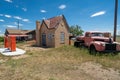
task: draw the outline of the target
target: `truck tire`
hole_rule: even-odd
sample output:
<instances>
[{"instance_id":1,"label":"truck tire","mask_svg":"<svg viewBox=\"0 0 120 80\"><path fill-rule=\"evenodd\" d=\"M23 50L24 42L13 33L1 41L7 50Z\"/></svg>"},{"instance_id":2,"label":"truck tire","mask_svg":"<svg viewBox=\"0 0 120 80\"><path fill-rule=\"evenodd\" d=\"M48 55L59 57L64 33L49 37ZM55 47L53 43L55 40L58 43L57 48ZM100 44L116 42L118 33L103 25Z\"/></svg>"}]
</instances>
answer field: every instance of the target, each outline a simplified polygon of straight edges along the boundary
<instances>
[{"instance_id":1,"label":"truck tire","mask_svg":"<svg viewBox=\"0 0 120 80\"><path fill-rule=\"evenodd\" d=\"M117 55L119 54L119 52L115 52L112 54Z\"/></svg>"},{"instance_id":2,"label":"truck tire","mask_svg":"<svg viewBox=\"0 0 120 80\"><path fill-rule=\"evenodd\" d=\"M75 47L79 47L80 43L81 42L74 42L74 45Z\"/></svg>"},{"instance_id":3,"label":"truck tire","mask_svg":"<svg viewBox=\"0 0 120 80\"><path fill-rule=\"evenodd\" d=\"M74 46L77 47L83 47L84 45L84 41L76 41L75 43L74 41Z\"/></svg>"},{"instance_id":4,"label":"truck tire","mask_svg":"<svg viewBox=\"0 0 120 80\"><path fill-rule=\"evenodd\" d=\"M97 52L95 46L93 45L91 45L89 49L89 53L93 55L96 55Z\"/></svg>"},{"instance_id":5,"label":"truck tire","mask_svg":"<svg viewBox=\"0 0 120 80\"><path fill-rule=\"evenodd\" d=\"M83 48L85 47L84 41L81 41L79 45L82 49Z\"/></svg>"}]
</instances>

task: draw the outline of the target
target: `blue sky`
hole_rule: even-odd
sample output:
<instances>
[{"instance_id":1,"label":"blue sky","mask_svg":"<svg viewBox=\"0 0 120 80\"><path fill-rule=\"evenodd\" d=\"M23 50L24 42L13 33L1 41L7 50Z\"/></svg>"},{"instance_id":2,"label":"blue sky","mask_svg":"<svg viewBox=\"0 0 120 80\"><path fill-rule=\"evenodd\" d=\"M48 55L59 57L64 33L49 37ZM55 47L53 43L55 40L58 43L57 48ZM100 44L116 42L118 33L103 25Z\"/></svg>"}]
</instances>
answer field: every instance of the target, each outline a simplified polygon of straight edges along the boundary
<instances>
[{"instance_id":1,"label":"blue sky","mask_svg":"<svg viewBox=\"0 0 120 80\"><path fill-rule=\"evenodd\" d=\"M36 20L40 20L41 21L44 19L46 19L63 14L66 18L67 21L70 27L72 25L77 25L81 26L84 31L106 31L113 32L114 18L114 4L115 0L0 0L0 34L3 34L6 28L16 28L17 26L17 21L19 20L21 30L22 29L26 29L31 30L35 29L36 25L35 24ZM118 5L118 20L117 31L120 35L120 9Z\"/></svg>"}]
</instances>

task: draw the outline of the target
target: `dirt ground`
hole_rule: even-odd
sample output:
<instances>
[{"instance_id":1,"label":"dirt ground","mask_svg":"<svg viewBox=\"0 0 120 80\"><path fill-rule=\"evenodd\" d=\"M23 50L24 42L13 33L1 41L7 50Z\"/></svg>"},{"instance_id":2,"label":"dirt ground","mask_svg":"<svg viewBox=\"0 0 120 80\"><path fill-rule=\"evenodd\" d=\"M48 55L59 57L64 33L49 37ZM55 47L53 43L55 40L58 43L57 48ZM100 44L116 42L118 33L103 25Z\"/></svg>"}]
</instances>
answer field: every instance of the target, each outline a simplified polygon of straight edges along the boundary
<instances>
[{"instance_id":1,"label":"dirt ground","mask_svg":"<svg viewBox=\"0 0 120 80\"><path fill-rule=\"evenodd\" d=\"M102 66L102 65L92 62L85 62L87 63L82 63L80 67L79 68L84 72L95 80L120 80L120 72L117 70L115 70L111 68L104 69ZM88 78L88 80L89 80L89 79Z\"/></svg>"},{"instance_id":2,"label":"dirt ground","mask_svg":"<svg viewBox=\"0 0 120 80\"><path fill-rule=\"evenodd\" d=\"M0 73L0 78L1 76L0 80L33 80L33 79L36 80L120 80L120 71L112 69L113 68L108 68L106 69L102 68L102 65L92 62L86 62L84 63L83 63L79 65L75 65L75 64L71 66L68 65L70 64L65 64L65 66L61 65L57 66L54 64L46 64L39 66L39 69L37 65L36 69L38 70L34 70L30 69L31 71L30 70L29 74L24 71L26 71L30 68L24 70L23 72L24 69L19 68L13 73L8 71L12 69L6 69L1 66L0 68L1 70L2 68L2 72L0 69L1 72ZM25 78L26 74L27 76L29 75L30 77ZM8 75L10 74L12 75L8 77L7 75ZM20 57L18 58L22 58L24 57ZM3 72L3 70L4 70L6 71ZM6 75L7 77L4 76ZM14 59L16 59L15 57ZM20 69L22 70L19 70ZM24 74L21 74L22 73ZM31 76L31 79L30 78Z\"/></svg>"},{"instance_id":3,"label":"dirt ground","mask_svg":"<svg viewBox=\"0 0 120 80\"><path fill-rule=\"evenodd\" d=\"M57 75L53 75L59 78L60 77L62 76L60 75L64 76L64 79L62 80L120 80L120 71L118 70L116 70L112 68L107 68L101 67L103 66L97 63L88 61L88 62L83 63L79 65L74 65L71 67L75 70L68 70L67 72L60 74L60 73L55 71ZM38 51L42 50L45 51L43 50L48 50L48 49L37 47L32 47L32 48L28 45L26 45L24 46L25 50L36 50L34 51L40 50ZM23 55L21 56L13 57L13 59L16 59L30 57L27 55ZM43 67L48 69L46 70L48 70L51 69L46 66ZM50 79L53 80L60 80L58 79Z\"/></svg>"},{"instance_id":4,"label":"dirt ground","mask_svg":"<svg viewBox=\"0 0 120 80\"><path fill-rule=\"evenodd\" d=\"M64 65L60 65L58 66L59 62L58 64L51 64L53 63L45 64L41 64L41 66L37 66L37 65L35 66L37 70L30 74L35 77L34 79L39 80L120 80L120 70L116 70L112 68L105 68L100 64L90 61L89 61L87 62L86 62L78 64L73 64L67 63L69 64L64 63ZM23 50L30 51L39 51L37 50L41 51L50 50L46 48L35 47L31 47L30 44L26 44L28 45L21 46L25 49ZM24 54L24 55L12 57L12 59L16 60L17 59L22 59L22 58L24 59L29 57L31 55ZM2 70L3 72L4 73L0 72L0 78L1 80L5 80L8 78L1 78L1 76L3 76L7 74L5 73L9 73L5 68L3 68L7 71L5 72ZM19 75L21 74L14 74L13 76L12 74L13 80L20 80L20 79L14 78L15 75ZM5 61L6 60L0 59L0 63L4 63ZM0 71L2 68L3 70L2 64L0 67ZM28 79L23 79L21 78L21 80L26 80ZM32 74L36 73L37 74L33 75ZM31 79L33 78L29 79L29 80L33 80ZM12 79L7 79L10 80ZM19 73L19 71L17 72Z\"/></svg>"}]
</instances>

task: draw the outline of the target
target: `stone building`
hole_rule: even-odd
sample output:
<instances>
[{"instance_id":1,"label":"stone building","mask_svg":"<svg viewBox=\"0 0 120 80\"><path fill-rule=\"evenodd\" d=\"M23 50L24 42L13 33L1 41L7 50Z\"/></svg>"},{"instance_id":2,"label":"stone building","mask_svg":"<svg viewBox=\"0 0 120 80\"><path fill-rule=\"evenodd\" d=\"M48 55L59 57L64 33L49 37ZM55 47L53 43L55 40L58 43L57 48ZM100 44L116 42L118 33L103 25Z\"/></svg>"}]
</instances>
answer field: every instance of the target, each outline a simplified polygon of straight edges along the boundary
<instances>
[{"instance_id":1,"label":"stone building","mask_svg":"<svg viewBox=\"0 0 120 80\"><path fill-rule=\"evenodd\" d=\"M46 47L59 47L64 45L68 45L69 43L69 27L65 18L62 14L61 16L58 16L44 20L40 23L40 21L36 21L36 42L37 46Z\"/></svg>"}]
</instances>

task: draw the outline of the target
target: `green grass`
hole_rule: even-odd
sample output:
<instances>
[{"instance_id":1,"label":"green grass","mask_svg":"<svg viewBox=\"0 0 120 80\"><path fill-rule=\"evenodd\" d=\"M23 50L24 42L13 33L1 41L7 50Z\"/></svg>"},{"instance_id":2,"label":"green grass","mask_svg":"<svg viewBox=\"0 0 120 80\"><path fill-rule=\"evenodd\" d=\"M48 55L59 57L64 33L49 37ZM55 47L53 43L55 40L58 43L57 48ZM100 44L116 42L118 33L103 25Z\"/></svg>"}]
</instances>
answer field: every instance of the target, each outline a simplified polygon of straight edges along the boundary
<instances>
[{"instance_id":1,"label":"green grass","mask_svg":"<svg viewBox=\"0 0 120 80\"><path fill-rule=\"evenodd\" d=\"M38 63L43 63L41 64L49 63L47 64L52 63L69 63L73 64L75 63L77 64L89 61L93 61L94 62L99 63L106 67L110 67L118 69L120 69L120 63L119 65L120 58L120 54L116 55L113 55L109 53L107 54L99 55L99 54L95 56L96 55L90 55L87 49L84 49L76 48L72 46L65 46L63 47L52 49L45 51L32 51L34 52L30 51L26 53L30 56L32 56L24 60L28 61L28 63L32 63L32 62L31 60L36 61L38 61ZM16 66L20 66L22 64L21 61L22 63L24 59L12 60L12 59L8 61L5 63L12 66L10 67L14 67L14 65ZM33 61L33 64L37 63L36 62L34 63Z\"/></svg>"},{"instance_id":2,"label":"green grass","mask_svg":"<svg viewBox=\"0 0 120 80\"><path fill-rule=\"evenodd\" d=\"M120 41L120 37L119 35L116 39L119 43Z\"/></svg>"}]
</instances>

